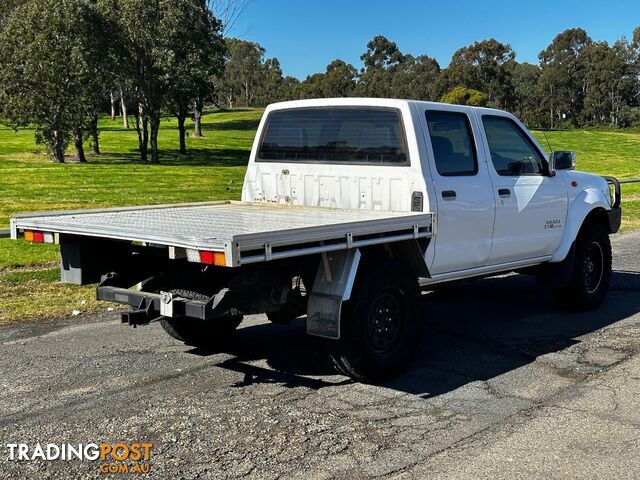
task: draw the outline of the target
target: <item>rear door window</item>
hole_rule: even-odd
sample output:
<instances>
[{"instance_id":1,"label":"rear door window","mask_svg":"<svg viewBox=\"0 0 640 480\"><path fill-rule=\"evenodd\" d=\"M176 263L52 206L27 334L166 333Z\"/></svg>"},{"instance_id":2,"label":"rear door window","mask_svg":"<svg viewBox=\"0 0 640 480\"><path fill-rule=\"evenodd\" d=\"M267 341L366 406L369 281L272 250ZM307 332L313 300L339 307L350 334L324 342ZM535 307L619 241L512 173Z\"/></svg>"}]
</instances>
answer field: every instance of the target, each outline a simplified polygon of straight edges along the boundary
<instances>
[{"instance_id":1,"label":"rear door window","mask_svg":"<svg viewBox=\"0 0 640 480\"><path fill-rule=\"evenodd\" d=\"M466 114L457 112L435 111L427 111L426 115L432 147L434 153L436 169L441 176L466 176L475 175L478 171L477 156L469 120Z\"/></svg>"},{"instance_id":2,"label":"rear door window","mask_svg":"<svg viewBox=\"0 0 640 480\"><path fill-rule=\"evenodd\" d=\"M408 165L409 159L406 139L400 111L392 108L360 107L311 107L274 111L269 114L258 152L257 161L344 164L399 165Z\"/></svg>"}]
</instances>

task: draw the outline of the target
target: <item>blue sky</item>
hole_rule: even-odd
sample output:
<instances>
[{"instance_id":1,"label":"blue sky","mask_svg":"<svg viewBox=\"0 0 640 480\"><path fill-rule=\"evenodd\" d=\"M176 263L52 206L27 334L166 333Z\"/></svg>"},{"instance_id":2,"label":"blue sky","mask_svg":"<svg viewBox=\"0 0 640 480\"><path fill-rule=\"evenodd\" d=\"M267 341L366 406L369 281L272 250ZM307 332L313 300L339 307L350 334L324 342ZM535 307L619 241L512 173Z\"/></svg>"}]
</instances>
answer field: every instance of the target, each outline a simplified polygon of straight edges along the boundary
<instances>
[{"instance_id":1,"label":"blue sky","mask_svg":"<svg viewBox=\"0 0 640 480\"><path fill-rule=\"evenodd\" d=\"M257 42L267 49L267 56L279 58L284 73L303 79L309 74L323 70L330 61L340 58L360 68L360 56L366 49L366 44L374 35L381 34L396 42L403 53L426 54L436 58L442 66L446 66L455 50L474 41L492 37L512 45L520 62L526 61L536 63L538 53L548 45L556 34L567 28L580 26L586 30L594 40L615 41L623 35L630 37L634 28L640 24L640 0L622 0L540 0L533 2L494 0L451 0L429 1L407 0L381 1L351 0L250 0L248 7L228 34Z\"/></svg>"}]
</instances>

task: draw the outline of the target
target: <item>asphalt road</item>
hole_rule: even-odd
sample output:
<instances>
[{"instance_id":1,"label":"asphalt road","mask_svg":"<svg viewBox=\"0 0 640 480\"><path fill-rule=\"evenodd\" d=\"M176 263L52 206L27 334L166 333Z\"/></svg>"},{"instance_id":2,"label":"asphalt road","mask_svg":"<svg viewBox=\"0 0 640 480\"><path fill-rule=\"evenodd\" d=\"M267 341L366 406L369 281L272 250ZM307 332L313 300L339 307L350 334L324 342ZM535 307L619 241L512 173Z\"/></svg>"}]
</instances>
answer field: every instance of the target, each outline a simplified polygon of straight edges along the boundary
<instances>
[{"instance_id":1,"label":"asphalt road","mask_svg":"<svg viewBox=\"0 0 640 480\"><path fill-rule=\"evenodd\" d=\"M166 336L158 324L136 329L124 326L112 315L39 324L16 324L0 328L0 478L69 478L100 477L97 462L9 462L5 443L152 442L151 478L370 478L640 478L640 232L614 236L615 271L607 301L598 311L580 314L563 311L552 304L549 293L528 277L511 275L425 295L421 350L407 375L380 387L356 384L334 373L322 353L319 340L305 336L303 320L288 326L268 325L262 316L246 319L232 344L222 352L204 352L188 348Z\"/></svg>"}]
</instances>

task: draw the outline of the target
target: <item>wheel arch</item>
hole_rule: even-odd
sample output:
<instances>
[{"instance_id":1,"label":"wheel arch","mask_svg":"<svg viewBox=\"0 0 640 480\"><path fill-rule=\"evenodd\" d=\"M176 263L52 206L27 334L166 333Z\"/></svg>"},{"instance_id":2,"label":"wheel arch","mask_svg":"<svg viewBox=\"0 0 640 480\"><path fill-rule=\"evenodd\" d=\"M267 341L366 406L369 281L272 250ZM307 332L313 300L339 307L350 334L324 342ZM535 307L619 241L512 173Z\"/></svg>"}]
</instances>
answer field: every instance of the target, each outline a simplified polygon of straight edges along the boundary
<instances>
[{"instance_id":1,"label":"wheel arch","mask_svg":"<svg viewBox=\"0 0 640 480\"><path fill-rule=\"evenodd\" d=\"M391 260L398 262L409 272L417 278L430 278L431 274L426 263L424 253L428 246L430 239L423 239L419 240L408 240L380 245L362 249L363 262Z\"/></svg>"},{"instance_id":2,"label":"wheel arch","mask_svg":"<svg viewBox=\"0 0 640 480\"><path fill-rule=\"evenodd\" d=\"M551 260L552 263L563 261L567 256L580 231L585 224L592 222L602 224L609 232L609 221L608 212L612 208L602 192L594 188L588 188L579 194L573 201L568 213L563 237L559 246L554 253Z\"/></svg>"},{"instance_id":3,"label":"wheel arch","mask_svg":"<svg viewBox=\"0 0 640 480\"><path fill-rule=\"evenodd\" d=\"M408 240L368 247L343 250L322 254L309 295L307 306L307 334L338 340L340 336L340 319L343 302L351 299L352 290L357 278L365 274L367 265L374 265L378 263L392 261L401 268L406 270L409 275L415 278L417 286L419 277L430 277L425 261L424 252L428 243L417 240Z\"/></svg>"}]
</instances>

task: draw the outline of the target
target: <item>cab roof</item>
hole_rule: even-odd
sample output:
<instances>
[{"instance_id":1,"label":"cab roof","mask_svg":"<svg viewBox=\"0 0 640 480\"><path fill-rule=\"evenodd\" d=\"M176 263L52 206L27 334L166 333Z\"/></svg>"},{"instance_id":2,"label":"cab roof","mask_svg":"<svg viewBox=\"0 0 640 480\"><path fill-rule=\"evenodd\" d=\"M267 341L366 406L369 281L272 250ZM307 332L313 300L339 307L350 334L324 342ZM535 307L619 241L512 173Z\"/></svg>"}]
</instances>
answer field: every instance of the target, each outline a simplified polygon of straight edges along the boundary
<instances>
[{"instance_id":1,"label":"cab roof","mask_svg":"<svg viewBox=\"0 0 640 480\"><path fill-rule=\"evenodd\" d=\"M509 113L502 110L480 107L450 104L446 103L403 99L373 98L361 97L348 97L344 98L324 98L297 100L274 103L268 106L266 110L276 110L292 108L332 106L369 106L401 108L411 105L423 107L440 109L444 110L467 111L477 110L486 113Z\"/></svg>"}]
</instances>

